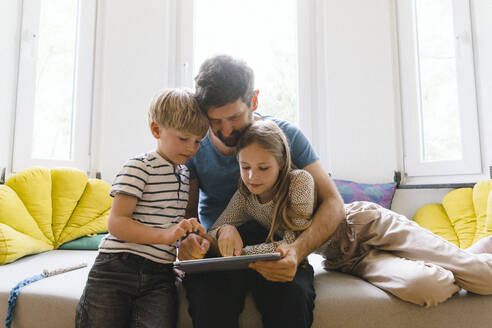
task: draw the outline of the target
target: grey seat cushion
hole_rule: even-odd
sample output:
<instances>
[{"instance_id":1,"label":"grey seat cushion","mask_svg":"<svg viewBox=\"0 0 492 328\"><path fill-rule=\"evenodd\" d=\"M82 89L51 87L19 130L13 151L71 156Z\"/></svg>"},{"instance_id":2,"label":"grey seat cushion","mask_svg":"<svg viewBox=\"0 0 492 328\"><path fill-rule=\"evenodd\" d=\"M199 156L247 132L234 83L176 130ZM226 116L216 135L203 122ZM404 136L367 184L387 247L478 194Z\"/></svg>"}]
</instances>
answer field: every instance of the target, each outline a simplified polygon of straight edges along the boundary
<instances>
[{"instance_id":1,"label":"grey seat cushion","mask_svg":"<svg viewBox=\"0 0 492 328\"><path fill-rule=\"evenodd\" d=\"M492 323L492 296L479 296L462 291L449 300L435 308L426 309L402 301L356 277L336 272L328 272L321 268L321 256L311 255L309 259L315 269L315 287L317 295L315 306L313 327L348 327L352 328L389 327L489 327ZM18 261L0 267L0 321L4 322L7 310L7 305L10 289L23 279L41 273L43 269L53 269L85 262L89 263L88 267L41 280L23 288L18 298L13 327L51 327L73 327L76 305L84 287L88 273L97 253L93 251L55 250L23 258ZM261 327L261 319L250 296L248 296L240 321L240 327ZM187 312L187 303L182 287L178 286L180 294L179 327L191 327L191 320Z\"/></svg>"}]
</instances>

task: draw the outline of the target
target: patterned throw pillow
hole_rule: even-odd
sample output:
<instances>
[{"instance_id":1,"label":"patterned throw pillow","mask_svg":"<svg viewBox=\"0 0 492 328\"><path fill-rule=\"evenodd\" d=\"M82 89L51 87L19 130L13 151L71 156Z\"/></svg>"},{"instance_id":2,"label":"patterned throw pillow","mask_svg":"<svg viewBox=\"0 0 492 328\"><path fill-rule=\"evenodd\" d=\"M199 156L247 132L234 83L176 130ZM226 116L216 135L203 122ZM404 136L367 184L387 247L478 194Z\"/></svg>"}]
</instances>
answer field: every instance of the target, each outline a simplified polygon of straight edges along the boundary
<instances>
[{"instance_id":1,"label":"patterned throw pillow","mask_svg":"<svg viewBox=\"0 0 492 328\"><path fill-rule=\"evenodd\" d=\"M348 203L356 201L369 201L380 205L386 208L390 209L396 187L396 183L374 184L363 184L345 180L333 179L345 203Z\"/></svg>"}]
</instances>

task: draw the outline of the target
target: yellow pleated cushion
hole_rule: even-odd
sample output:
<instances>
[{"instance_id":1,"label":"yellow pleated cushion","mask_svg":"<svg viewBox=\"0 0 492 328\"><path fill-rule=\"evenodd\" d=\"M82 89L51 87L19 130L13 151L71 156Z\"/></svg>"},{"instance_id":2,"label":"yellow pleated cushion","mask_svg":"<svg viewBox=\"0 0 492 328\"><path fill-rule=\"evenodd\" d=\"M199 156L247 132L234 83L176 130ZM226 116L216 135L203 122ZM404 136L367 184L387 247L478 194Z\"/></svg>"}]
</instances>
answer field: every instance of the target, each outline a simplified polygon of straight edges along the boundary
<instances>
[{"instance_id":1,"label":"yellow pleated cushion","mask_svg":"<svg viewBox=\"0 0 492 328\"><path fill-rule=\"evenodd\" d=\"M34 219L45 236L54 243L54 238L51 225L52 221L51 186L51 178L49 170L42 168L30 168L12 176L6 181L5 185L9 186L15 191L26 207L31 215Z\"/></svg>"},{"instance_id":2,"label":"yellow pleated cushion","mask_svg":"<svg viewBox=\"0 0 492 328\"><path fill-rule=\"evenodd\" d=\"M487 212L484 231L486 232L483 235L482 233L482 238L488 236L492 235L492 190L489 194L487 202Z\"/></svg>"},{"instance_id":3,"label":"yellow pleated cushion","mask_svg":"<svg viewBox=\"0 0 492 328\"><path fill-rule=\"evenodd\" d=\"M109 195L110 185L100 180L88 179L86 174L81 171L67 168L50 170L43 168L30 168L15 174L8 179L4 185L0 187L0 264L8 263L28 254L33 254L56 248L63 243L88 234L107 232L107 217L113 200Z\"/></svg>"},{"instance_id":4,"label":"yellow pleated cushion","mask_svg":"<svg viewBox=\"0 0 492 328\"><path fill-rule=\"evenodd\" d=\"M441 204L427 204L418 209L414 217L414 221L423 227L431 231L456 245L459 247L459 241L455 231L448 217L444 208Z\"/></svg>"},{"instance_id":5,"label":"yellow pleated cushion","mask_svg":"<svg viewBox=\"0 0 492 328\"><path fill-rule=\"evenodd\" d=\"M492 235L492 180L489 179L476 184L473 188L461 188L451 191L443 197L442 204L430 204L422 206L416 213L414 219L418 224L428 229L464 249L486 236Z\"/></svg>"},{"instance_id":6,"label":"yellow pleated cushion","mask_svg":"<svg viewBox=\"0 0 492 328\"><path fill-rule=\"evenodd\" d=\"M8 186L4 185L0 187L0 264L12 262L20 257L31 254L52 249L52 244L50 240L46 238L39 228L36 222L29 213L27 209L13 189Z\"/></svg>"},{"instance_id":7,"label":"yellow pleated cushion","mask_svg":"<svg viewBox=\"0 0 492 328\"><path fill-rule=\"evenodd\" d=\"M3 264L12 262L23 256L35 254L53 249L52 244L34 238L29 235L22 233L7 225L0 222L0 264Z\"/></svg>"},{"instance_id":8,"label":"yellow pleated cushion","mask_svg":"<svg viewBox=\"0 0 492 328\"><path fill-rule=\"evenodd\" d=\"M103 181L94 179L90 179L87 184L84 192L79 201L77 206L72 214L58 240L56 247L68 241L90 234L102 233L107 231L107 219L111 205L113 199L109 195L110 189L110 185Z\"/></svg>"},{"instance_id":9,"label":"yellow pleated cushion","mask_svg":"<svg viewBox=\"0 0 492 328\"><path fill-rule=\"evenodd\" d=\"M460 188L450 192L443 197L442 203L444 207L458 238L460 248L464 249L472 245L476 230L476 216L473 203L473 188Z\"/></svg>"},{"instance_id":10,"label":"yellow pleated cushion","mask_svg":"<svg viewBox=\"0 0 492 328\"><path fill-rule=\"evenodd\" d=\"M44 235L36 221L31 215L25 205L14 190L8 186L4 185L0 187L0 223L10 227L20 233L31 236L33 238L42 241L47 244L52 244L50 239L49 239Z\"/></svg>"},{"instance_id":11,"label":"yellow pleated cushion","mask_svg":"<svg viewBox=\"0 0 492 328\"><path fill-rule=\"evenodd\" d=\"M68 221L67 218L70 218L78 203L86 187L88 179L87 175L79 170L71 169L55 169L51 171L52 185L52 202L53 206L52 227L53 233L56 239L58 240Z\"/></svg>"},{"instance_id":12,"label":"yellow pleated cushion","mask_svg":"<svg viewBox=\"0 0 492 328\"><path fill-rule=\"evenodd\" d=\"M489 196L492 190L492 179L489 179L476 184L473 189L473 202L475 207L475 211L477 219L476 228L476 232L474 238L474 243L479 240L486 236L490 235L492 232L492 224L489 228L488 223L487 209L489 206L489 201L488 203Z\"/></svg>"}]
</instances>

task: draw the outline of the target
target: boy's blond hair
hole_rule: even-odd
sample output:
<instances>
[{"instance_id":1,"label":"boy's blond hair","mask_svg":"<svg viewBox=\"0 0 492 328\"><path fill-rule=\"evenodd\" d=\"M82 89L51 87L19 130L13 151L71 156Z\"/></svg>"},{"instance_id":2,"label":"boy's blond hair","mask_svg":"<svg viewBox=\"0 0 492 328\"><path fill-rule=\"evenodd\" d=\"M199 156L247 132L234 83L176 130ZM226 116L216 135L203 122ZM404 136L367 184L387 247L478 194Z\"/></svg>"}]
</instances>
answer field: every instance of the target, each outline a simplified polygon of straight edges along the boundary
<instances>
[{"instance_id":1,"label":"boy's blond hair","mask_svg":"<svg viewBox=\"0 0 492 328\"><path fill-rule=\"evenodd\" d=\"M148 118L149 124L153 122L164 128L172 128L190 133L203 138L206 134L209 127L209 123L208 119L200 109L199 105L192 92L187 89L167 89L158 93L153 97L148 114Z\"/></svg>"}]
</instances>

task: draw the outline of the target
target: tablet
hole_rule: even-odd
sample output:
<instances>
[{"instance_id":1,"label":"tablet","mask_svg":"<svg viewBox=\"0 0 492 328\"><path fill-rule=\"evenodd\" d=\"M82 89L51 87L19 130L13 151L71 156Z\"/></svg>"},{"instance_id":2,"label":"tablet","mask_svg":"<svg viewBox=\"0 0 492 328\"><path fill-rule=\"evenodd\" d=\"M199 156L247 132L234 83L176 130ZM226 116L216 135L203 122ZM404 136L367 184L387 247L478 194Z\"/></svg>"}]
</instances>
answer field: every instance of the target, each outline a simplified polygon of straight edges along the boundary
<instances>
[{"instance_id":1,"label":"tablet","mask_svg":"<svg viewBox=\"0 0 492 328\"><path fill-rule=\"evenodd\" d=\"M224 257L205 258L205 259L178 261L174 262L174 268L178 269L187 273L191 273L209 271L224 271L242 269L248 268L248 264L255 261L260 261L277 260L281 258L280 253L271 253Z\"/></svg>"}]
</instances>

